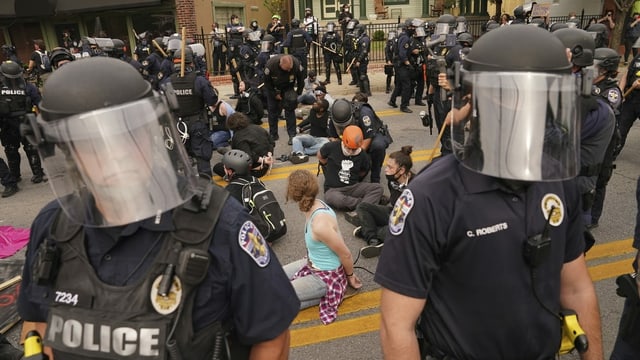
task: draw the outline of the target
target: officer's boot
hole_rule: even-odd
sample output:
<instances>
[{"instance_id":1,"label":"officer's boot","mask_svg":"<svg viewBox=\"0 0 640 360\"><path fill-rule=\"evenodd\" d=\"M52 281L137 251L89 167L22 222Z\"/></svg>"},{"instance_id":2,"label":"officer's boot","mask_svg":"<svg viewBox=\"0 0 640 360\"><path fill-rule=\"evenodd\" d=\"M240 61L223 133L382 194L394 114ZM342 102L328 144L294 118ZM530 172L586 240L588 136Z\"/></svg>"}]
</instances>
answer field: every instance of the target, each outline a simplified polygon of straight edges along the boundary
<instances>
[{"instance_id":1,"label":"officer's boot","mask_svg":"<svg viewBox=\"0 0 640 360\"><path fill-rule=\"evenodd\" d=\"M21 160L20 156L18 152L18 148L12 145L5 147L5 156L6 156L10 174L15 178L17 182L21 181L21 174L20 170Z\"/></svg>"},{"instance_id":2,"label":"officer's boot","mask_svg":"<svg viewBox=\"0 0 640 360\"><path fill-rule=\"evenodd\" d=\"M386 89L385 93L390 93L391 89L391 84L392 76L387 75L386 78Z\"/></svg>"},{"instance_id":3,"label":"officer's boot","mask_svg":"<svg viewBox=\"0 0 640 360\"><path fill-rule=\"evenodd\" d=\"M353 65L352 68L348 71L350 71L350 73L352 80L349 84L350 85L358 85L358 78L356 68L355 70Z\"/></svg>"},{"instance_id":4,"label":"officer's boot","mask_svg":"<svg viewBox=\"0 0 640 360\"><path fill-rule=\"evenodd\" d=\"M330 84L330 74L331 76L330 65L331 65L330 63L325 65L325 79L324 83L326 84Z\"/></svg>"},{"instance_id":5,"label":"officer's boot","mask_svg":"<svg viewBox=\"0 0 640 360\"><path fill-rule=\"evenodd\" d=\"M33 183L40 183L47 180L41 165L41 161L39 155L36 150L30 149L32 150L24 150L27 154L28 159L31 170L33 174L31 181Z\"/></svg>"},{"instance_id":6,"label":"officer's boot","mask_svg":"<svg viewBox=\"0 0 640 360\"><path fill-rule=\"evenodd\" d=\"M363 87L363 91L368 97L372 96L372 94L370 88L370 83L368 77L364 77L366 78L362 80Z\"/></svg>"},{"instance_id":7,"label":"officer's boot","mask_svg":"<svg viewBox=\"0 0 640 360\"><path fill-rule=\"evenodd\" d=\"M239 89L239 81L236 80L236 81L231 82L233 83L234 95L229 98L231 99L238 99L239 97L240 92Z\"/></svg>"},{"instance_id":8,"label":"officer's boot","mask_svg":"<svg viewBox=\"0 0 640 360\"><path fill-rule=\"evenodd\" d=\"M336 75L338 80L338 85L342 85L342 74L340 70L339 69L336 71Z\"/></svg>"}]
</instances>

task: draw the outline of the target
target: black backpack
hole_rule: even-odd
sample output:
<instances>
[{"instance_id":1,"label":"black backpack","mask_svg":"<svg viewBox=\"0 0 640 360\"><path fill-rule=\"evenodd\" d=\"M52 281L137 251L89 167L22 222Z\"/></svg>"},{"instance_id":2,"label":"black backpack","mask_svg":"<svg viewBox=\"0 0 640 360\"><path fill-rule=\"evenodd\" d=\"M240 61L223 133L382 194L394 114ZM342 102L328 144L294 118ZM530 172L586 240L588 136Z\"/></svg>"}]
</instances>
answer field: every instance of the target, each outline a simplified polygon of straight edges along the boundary
<instances>
[{"instance_id":1,"label":"black backpack","mask_svg":"<svg viewBox=\"0 0 640 360\"><path fill-rule=\"evenodd\" d=\"M287 229L285 216L275 196L271 190L266 188L263 182L255 177L250 181L240 178L233 179L230 184L242 185L242 202L254 219L258 228L267 241L271 243L286 234Z\"/></svg>"},{"instance_id":2,"label":"black backpack","mask_svg":"<svg viewBox=\"0 0 640 360\"><path fill-rule=\"evenodd\" d=\"M48 52L46 50L44 51L37 51L37 52L40 56L41 60L40 69L43 72L51 72L52 70L51 64Z\"/></svg>"}]
</instances>

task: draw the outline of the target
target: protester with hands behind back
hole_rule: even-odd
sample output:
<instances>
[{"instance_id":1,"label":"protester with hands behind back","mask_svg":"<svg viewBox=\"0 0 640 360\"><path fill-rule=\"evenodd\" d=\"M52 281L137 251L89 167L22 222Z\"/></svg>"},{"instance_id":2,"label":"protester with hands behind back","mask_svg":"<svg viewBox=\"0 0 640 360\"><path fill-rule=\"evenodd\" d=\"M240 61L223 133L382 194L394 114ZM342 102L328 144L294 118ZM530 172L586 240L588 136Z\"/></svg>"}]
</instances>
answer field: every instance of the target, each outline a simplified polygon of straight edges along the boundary
<instances>
[{"instance_id":1,"label":"protester with hands behind back","mask_svg":"<svg viewBox=\"0 0 640 360\"><path fill-rule=\"evenodd\" d=\"M300 211L305 215L305 224L304 239L307 250L307 256L283 267L292 284L301 303L300 308L304 309L319 304L320 318L324 325L332 322L337 318L338 308L344 297L348 285L355 289L362 288L362 283L354 272L352 256L345 243L339 228L335 213L327 204L317 198L319 187L317 178L307 170L296 170L289 175L288 180L286 200L292 200L298 204Z\"/></svg>"}]
</instances>

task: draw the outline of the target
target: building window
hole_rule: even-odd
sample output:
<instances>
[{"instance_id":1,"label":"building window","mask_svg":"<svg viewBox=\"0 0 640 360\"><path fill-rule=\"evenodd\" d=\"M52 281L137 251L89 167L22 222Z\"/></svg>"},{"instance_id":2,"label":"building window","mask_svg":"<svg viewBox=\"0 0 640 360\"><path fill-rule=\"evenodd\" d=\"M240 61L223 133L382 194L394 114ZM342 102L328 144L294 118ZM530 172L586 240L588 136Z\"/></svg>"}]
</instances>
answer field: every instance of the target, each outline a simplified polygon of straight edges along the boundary
<instances>
[{"instance_id":1,"label":"building window","mask_svg":"<svg viewBox=\"0 0 640 360\"><path fill-rule=\"evenodd\" d=\"M323 0L322 3L322 19L333 19L337 18L338 6L338 0Z\"/></svg>"}]
</instances>

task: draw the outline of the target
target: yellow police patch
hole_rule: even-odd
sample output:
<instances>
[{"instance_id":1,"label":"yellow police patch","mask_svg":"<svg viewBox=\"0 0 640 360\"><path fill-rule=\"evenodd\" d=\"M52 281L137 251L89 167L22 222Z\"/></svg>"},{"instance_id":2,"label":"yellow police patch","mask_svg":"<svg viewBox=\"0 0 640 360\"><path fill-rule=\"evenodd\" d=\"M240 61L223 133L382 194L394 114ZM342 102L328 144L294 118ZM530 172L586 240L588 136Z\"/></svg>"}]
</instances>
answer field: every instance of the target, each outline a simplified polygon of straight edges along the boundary
<instances>
[{"instance_id":1,"label":"yellow police patch","mask_svg":"<svg viewBox=\"0 0 640 360\"><path fill-rule=\"evenodd\" d=\"M389 230L392 235L398 235L403 232L406 218L409 213L414 205L414 198L412 193L410 189L405 189L400 196L396 202L392 211L389 218Z\"/></svg>"},{"instance_id":2,"label":"yellow police patch","mask_svg":"<svg viewBox=\"0 0 640 360\"><path fill-rule=\"evenodd\" d=\"M270 261L270 254L268 246L263 236L252 221L246 221L242 226L239 232L238 238L240 247L248 254L249 254L259 267L266 267Z\"/></svg>"},{"instance_id":3,"label":"yellow police patch","mask_svg":"<svg viewBox=\"0 0 640 360\"><path fill-rule=\"evenodd\" d=\"M550 225L558 227L563 221L565 213L564 205L562 201L558 195L549 193L544 195L541 201L541 209L544 217Z\"/></svg>"}]
</instances>

